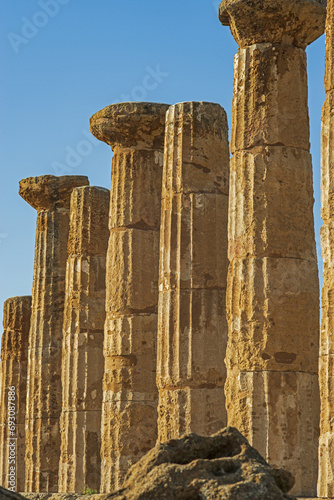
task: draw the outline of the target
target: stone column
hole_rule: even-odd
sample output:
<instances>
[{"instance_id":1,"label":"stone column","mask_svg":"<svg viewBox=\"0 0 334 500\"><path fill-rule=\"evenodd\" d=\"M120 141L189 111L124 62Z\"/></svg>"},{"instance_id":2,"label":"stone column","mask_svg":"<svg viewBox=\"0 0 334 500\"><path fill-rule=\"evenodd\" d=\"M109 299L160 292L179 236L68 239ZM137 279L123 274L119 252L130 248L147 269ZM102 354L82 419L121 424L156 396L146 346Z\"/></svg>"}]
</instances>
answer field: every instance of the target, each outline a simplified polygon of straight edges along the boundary
<instances>
[{"instance_id":1,"label":"stone column","mask_svg":"<svg viewBox=\"0 0 334 500\"><path fill-rule=\"evenodd\" d=\"M333 0L328 0L327 5L326 34L326 53L325 82L326 100L323 107L322 114L321 190L322 215L323 225L321 229L321 239L323 262L322 317L321 325L320 346L319 377L321 401L320 435L319 452L319 467L318 496L325 498L334 498L334 387L333 383L334 363L334 235L334 135L334 33L334 7Z\"/></svg>"},{"instance_id":2,"label":"stone column","mask_svg":"<svg viewBox=\"0 0 334 500\"><path fill-rule=\"evenodd\" d=\"M108 225L110 192L105 188L85 186L74 189L71 197L70 224L67 265L66 272L66 287L63 334L62 377L63 393L60 425L61 431L61 453L59 471L59 492L71 493L85 491L87 484L91 489L100 491L100 459L102 392L102 381L104 368L103 347L103 337L105 316L106 258L109 234Z\"/></svg>"},{"instance_id":3,"label":"stone column","mask_svg":"<svg viewBox=\"0 0 334 500\"><path fill-rule=\"evenodd\" d=\"M104 344L105 368L103 391L101 463L101 492L107 492L119 486L130 466L155 445L157 434L156 342L157 330L159 238L165 115L169 105L150 103L123 103L112 105L97 113L91 119L91 131L97 138L109 144L114 152L112 167L110 217L109 222L110 234L107 258L107 287L105 337Z\"/></svg>"},{"instance_id":4,"label":"stone column","mask_svg":"<svg viewBox=\"0 0 334 500\"><path fill-rule=\"evenodd\" d=\"M29 344L26 427L26 469L25 492L58 492L58 472L60 452L60 435L59 420L62 402L61 371L63 317L65 291L65 271L66 267L71 193L74 187L89 184L86 176L66 176L58 177L48 175L21 180L19 193L37 212L37 221L35 255L32 297L32 309Z\"/></svg>"},{"instance_id":5,"label":"stone column","mask_svg":"<svg viewBox=\"0 0 334 500\"><path fill-rule=\"evenodd\" d=\"M225 0L220 6L220 19L223 24L228 24L239 47L235 62L231 149L229 223L229 265L227 296L229 336L227 351L227 377L226 392L228 424L237 427L272 465L288 468L296 478L293 494L303 496L315 496L317 477L317 453L319 418L318 364L319 334L319 286L314 232L312 166L309 150L309 125L307 95L306 47L323 33L326 4L320 0Z\"/></svg>"},{"instance_id":6,"label":"stone column","mask_svg":"<svg viewBox=\"0 0 334 500\"><path fill-rule=\"evenodd\" d=\"M228 129L226 113L219 104L199 102L186 102L169 107L166 118L165 150L162 195L160 250L157 384L159 389L159 403L158 440L163 441L193 432L208 436L226 426L226 416L224 390L226 371L224 363L227 339L226 306L228 194L229 160Z\"/></svg>"},{"instance_id":7,"label":"stone column","mask_svg":"<svg viewBox=\"0 0 334 500\"><path fill-rule=\"evenodd\" d=\"M4 304L3 324L4 330L1 341L1 366L0 409L0 484L4 487L13 491L23 491L25 478L25 424L28 348L31 308L31 296L9 298Z\"/></svg>"}]
</instances>

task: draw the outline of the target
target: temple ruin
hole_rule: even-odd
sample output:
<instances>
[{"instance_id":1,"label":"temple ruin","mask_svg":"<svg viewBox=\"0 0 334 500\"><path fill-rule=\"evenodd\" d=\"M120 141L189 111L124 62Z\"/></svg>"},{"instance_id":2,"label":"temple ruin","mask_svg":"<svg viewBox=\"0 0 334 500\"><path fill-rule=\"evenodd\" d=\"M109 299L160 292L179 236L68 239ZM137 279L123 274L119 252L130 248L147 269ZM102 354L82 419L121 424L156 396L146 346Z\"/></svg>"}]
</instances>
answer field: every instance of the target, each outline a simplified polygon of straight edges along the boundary
<instances>
[{"instance_id":1,"label":"temple ruin","mask_svg":"<svg viewBox=\"0 0 334 500\"><path fill-rule=\"evenodd\" d=\"M306 47L325 32L326 0L224 0L219 7L219 21L229 28L239 47L235 57L231 135L229 146L226 111L217 103L191 101L174 104L127 102L112 104L90 117L91 133L113 149L110 190L90 185L87 177L78 175L29 177L20 182L19 195L37 211L36 239L32 297L14 297L5 301L0 370L0 485L9 487L8 453L11 434L7 401L16 387L16 453L20 471L14 490L35 493L82 493L86 487L105 494L121 488L128 470L158 443L194 432L207 437L228 425L238 428L273 468L287 468L295 478L293 495L334 499L334 392L333 387L334 249L334 99L334 0L327 5L325 90L327 94L322 117L322 219L321 242L324 262L321 329L319 325L319 282L314 227L312 162L310 153Z\"/></svg>"}]
</instances>

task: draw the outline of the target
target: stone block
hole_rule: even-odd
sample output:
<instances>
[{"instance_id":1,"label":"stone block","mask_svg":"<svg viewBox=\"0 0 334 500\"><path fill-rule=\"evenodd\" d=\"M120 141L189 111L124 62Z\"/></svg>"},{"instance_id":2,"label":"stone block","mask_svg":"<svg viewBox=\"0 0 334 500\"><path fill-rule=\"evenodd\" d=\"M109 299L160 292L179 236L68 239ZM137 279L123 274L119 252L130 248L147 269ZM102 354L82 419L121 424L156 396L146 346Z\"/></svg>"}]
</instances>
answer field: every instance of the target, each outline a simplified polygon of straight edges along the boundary
<instances>
[{"instance_id":1,"label":"stone block","mask_svg":"<svg viewBox=\"0 0 334 500\"><path fill-rule=\"evenodd\" d=\"M158 426L159 431L158 438L159 442L164 442L170 439L175 439L180 437L184 434L195 433L202 435L208 436L223 428L226 424L225 396L223 387L212 387L209 383L206 388L203 382L203 387L195 388L190 387L178 388L174 387L159 389Z\"/></svg>"},{"instance_id":2,"label":"stone block","mask_svg":"<svg viewBox=\"0 0 334 500\"><path fill-rule=\"evenodd\" d=\"M224 361L227 339L227 327L225 313L225 291L218 289L206 290L182 290L168 291L160 293L159 312L158 344L157 379L159 389L169 387L182 388L186 386L199 388L203 387L210 388L223 387L226 375Z\"/></svg>"},{"instance_id":3,"label":"stone block","mask_svg":"<svg viewBox=\"0 0 334 500\"><path fill-rule=\"evenodd\" d=\"M235 153L231 161L231 188L229 202L229 259L252 257L275 257L303 259L316 262L316 251L314 230L312 165L310 153L299 148L289 148L281 146L268 146Z\"/></svg>"},{"instance_id":4,"label":"stone block","mask_svg":"<svg viewBox=\"0 0 334 500\"><path fill-rule=\"evenodd\" d=\"M241 371L259 371L263 370L286 371L301 371L316 374L318 370L319 328L319 293L318 272L316 263L301 259L275 258L248 258L244 259L235 259L230 264L228 280L227 309L229 329L229 339L226 356L227 367L231 370L236 366ZM298 322L296 317L298 311Z\"/></svg>"},{"instance_id":5,"label":"stone block","mask_svg":"<svg viewBox=\"0 0 334 500\"><path fill-rule=\"evenodd\" d=\"M228 129L226 112L219 104L204 102L183 102L170 107L166 115L166 128L163 183L162 194L162 199L173 193L219 193L228 195L229 151L228 138Z\"/></svg>"},{"instance_id":6,"label":"stone block","mask_svg":"<svg viewBox=\"0 0 334 500\"><path fill-rule=\"evenodd\" d=\"M231 140L231 153L260 146L266 146L283 145L287 147L297 147L308 151L310 146L309 141L309 128L306 62L306 54L302 49L289 45L273 45L269 43L259 43L246 48L241 48L235 56Z\"/></svg>"},{"instance_id":7,"label":"stone block","mask_svg":"<svg viewBox=\"0 0 334 500\"><path fill-rule=\"evenodd\" d=\"M113 230L110 234L107 262L107 272L106 276L107 284L106 311L116 315L126 315L157 312L158 292L158 274L159 234L155 231L144 231L137 229L127 229L125 230Z\"/></svg>"},{"instance_id":8,"label":"stone block","mask_svg":"<svg viewBox=\"0 0 334 500\"><path fill-rule=\"evenodd\" d=\"M227 228L228 196L212 193L195 193L193 194L177 194L164 199L162 203L162 217L160 239L160 266L159 291L173 290L178 288L187 289L226 288L227 264Z\"/></svg>"},{"instance_id":9,"label":"stone block","mask_svg":"<svg viewBox=\"0 0 334 500\"><path fill-rule=\"evenodd\" d=\"M256 449L261 453L271 466L276 467L284 466L294 475L296 482L291 492L293 494L298 491L298 495L305 496L312 496L316 495L319 425L319 398L318 375L299 372L255 371L242 371L235 368L227 380L225 388L228 419L228 424L239 429Z\"/></svg>"}]
</instances>

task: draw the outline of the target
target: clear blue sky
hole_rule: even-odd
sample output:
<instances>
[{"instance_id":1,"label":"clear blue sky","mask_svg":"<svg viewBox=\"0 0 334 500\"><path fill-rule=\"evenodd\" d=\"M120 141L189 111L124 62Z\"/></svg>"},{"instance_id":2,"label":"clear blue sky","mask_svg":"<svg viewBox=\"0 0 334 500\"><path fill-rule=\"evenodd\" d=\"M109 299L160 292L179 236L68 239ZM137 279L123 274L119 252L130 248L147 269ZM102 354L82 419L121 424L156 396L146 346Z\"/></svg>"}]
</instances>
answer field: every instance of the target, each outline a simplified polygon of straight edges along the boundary
<instances>
[{"instance_id":1,"label":"clear blue sky","mask_svg":"<svg viewBox=\"0 0 334 500\"><path fill-rule=\"evenodd\" d=\"M227 112L231 124L233 58L237 48L228 28L221 25L217 18L218 0L176 0L168 2L157 0L98 0L94 2L86 0L13 0L2 3L1 28L1 77L0 89L1 124L0 247L1 262L0 279L0 308L7 297L31 294L34 250L36 211L18 196L19 179L46 174L80 174L88 176L91 184L110 188L111 149L99 141L88 142L90 116L110 103L126 100L140 100L171 103L192 100L219 102ZM316 233L320 266L320 123L321 107L325 97L323 87L324 61L324 35L308 48L309 98L314 176Z\"/></svg>"}]
</instances>

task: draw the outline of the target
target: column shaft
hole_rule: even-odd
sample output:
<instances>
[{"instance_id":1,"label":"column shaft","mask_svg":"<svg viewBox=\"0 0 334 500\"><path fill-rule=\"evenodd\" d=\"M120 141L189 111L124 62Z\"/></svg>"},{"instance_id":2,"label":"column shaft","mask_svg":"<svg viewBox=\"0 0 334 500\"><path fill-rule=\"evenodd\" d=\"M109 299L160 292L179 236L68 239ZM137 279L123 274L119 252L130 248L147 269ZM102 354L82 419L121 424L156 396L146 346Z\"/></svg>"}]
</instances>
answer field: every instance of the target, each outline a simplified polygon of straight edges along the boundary
<instances>
[{"instance_id":1,"label":"column shaft","mask_svg":"<svg viewBox=\"0 0 334 500\"><path fill-rule=\"evenodd\" d=\"M286 467L297 479L292 493L301 496L314 496L316 492L319 411L318 368L319 326L319 290L313 214L312 164L309 149L309 125L307 101L307 82L305 46L321 34L325 7L319 2L277 0L251 3L247 0L238 4L231 0L225 0L221 6L221 19L223 23L228 17L232 32L240 47L235 59L234 86L232 121L229 214L229 264L227 294L227 311L229 334L226 358L227 367L226 400L229 425L237 427L273 466Z\"/></svg>"},{"instance_id":2,"label":"column shaft","mask_svg":"<svg viewBox=\"0 0 334 500\"><path fill-rule=\"evenodd\" d=\"M32 300L32 310L30 331L28 361L26 429L26 469L25 492L58 492L58 473L60 453L60 430L59 421L62 405L61 367L63 319L65 292L65 279L70 209L70 196L74 187L89 183L87 178L78 176L43 176L41 177L24 179L20 184L20 195L37 210L37 221Z\"/></svg>"},{"instance_id":3,"label":"column shaft","mask_svg":"<svg viewBox=\"0 0 334 500\"><path fill-rule=\"evenodd\" d=\"M224 386L226 375L224 361L227 339L226 309L227 247L227 224L229 156L227 118L224 110L217 104L197 102L188 102L171 106L166 116L165 150L162 195L162 211L160 247L159 297L158 353L157 376L159 395L158 440L163 441L191 432L207 435L214 433L226 425Z\"/></svg>"},{"instance_id":4,"label":"column shaft","mask_svg":"<svg viewBox=\"0 0 334 500\"><path fill-rule=\"evenodd\" d=\"M0 404L0 483L6 488L16 492L24 490L25 474L25 423L28 349L31 309L31 296L9 298L4 304L4 317L3 322L4 330L1 342L1 371Z\"/></svg>"},{"instance_id":5,"label":"column shaft","mask_svg":"<svg viewBox=\"0 0 334 500\"><path fill-rule=\"evenodd\" d=\"M334 7L333 0L328 0L327 5L326 34L326 56L325 79L326 100L322 110L322 139L321 162L321 197L323 225L321 229L321 241L323 261L322 315L320 343L319 380L320 386L321 406L319 456L318 496L326 498L334 497L334 397L333 378L334 356L334 251L334 175L333 171L334 159L334 61L333 53L334 45L333 25L334 21Z\"/></svg>"},{"instance_id":6,"label":"column shaft","mask_svg":"<svg viewBox=\"0 0 334 500\"><path fill-rule=\"evenodd\" d=\"M110 234L107 258L107 278L106 315L104 349L105 367L103 390L101 463L101 492L108 492L120 486L130 466L155 445L157 435L156 340L157 332L159 237L163 156L164 122L168 105L148 103L123 103L110 106L94 115L91 120L91 130L96 137L110 144L114 152L112 165L110 217L109 222Z\"/></svg>"},{"instance_id":7,"label":"column shaft","mask_svg":"<svg viewBox=\"0 0 334 500\"><path fill-rule=\"evenodd\" d=\"M110 192L103 188L86 186L74 189L71 196L69 240L66 273L66 286L63 333L62 368L62 411L60 420L61 440L61 452L59 468L59 492L75 493L85 491L87 484L91 489L100 491L100 470L101 464L100 455L101 433L102 385L104 367L103 348L103 338L105 315L105 303L106 257L109 233L108 228L109 204Z\"/></svg>"}]
</instances>

